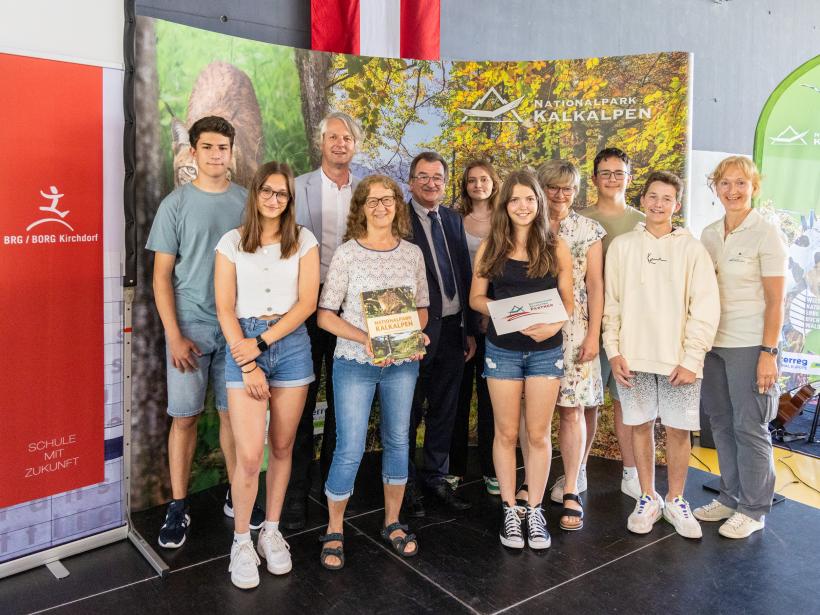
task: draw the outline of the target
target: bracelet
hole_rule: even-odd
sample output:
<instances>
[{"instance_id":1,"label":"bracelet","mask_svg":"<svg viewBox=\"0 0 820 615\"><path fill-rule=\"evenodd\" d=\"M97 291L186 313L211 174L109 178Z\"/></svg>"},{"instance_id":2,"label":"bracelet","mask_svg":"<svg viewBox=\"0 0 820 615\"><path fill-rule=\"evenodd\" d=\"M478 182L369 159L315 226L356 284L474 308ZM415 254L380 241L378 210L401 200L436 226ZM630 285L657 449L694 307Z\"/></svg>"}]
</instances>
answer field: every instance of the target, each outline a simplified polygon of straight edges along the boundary
<instances>
[{"instance_id":1,"label":"bracelet","mask_svg":"<svg viewBox=\"0 0 820 615\"><path fill-rule=\"evenodd\" d=\"M247 374L251 373L259 367L257 363L255 366L255 367L248 371L240 370L242 374Z\"/></svg>"}]
</instances>

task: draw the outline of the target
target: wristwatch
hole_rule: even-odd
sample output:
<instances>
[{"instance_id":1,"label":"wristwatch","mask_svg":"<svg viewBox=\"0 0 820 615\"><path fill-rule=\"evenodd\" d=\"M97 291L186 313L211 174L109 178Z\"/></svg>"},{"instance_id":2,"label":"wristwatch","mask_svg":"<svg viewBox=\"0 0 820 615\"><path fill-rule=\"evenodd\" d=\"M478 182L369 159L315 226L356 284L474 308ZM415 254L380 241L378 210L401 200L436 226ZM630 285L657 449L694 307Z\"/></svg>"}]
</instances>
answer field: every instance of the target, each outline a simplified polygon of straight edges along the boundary
<instances>
[{"instance_id":1,"label":"wristwatch","mask_svg":"<svg viewBox=\"0 0 820 615\"><path fill-rule=\"evenodd\" d=\"M258 349L262 352L266 351L269 347L269 344L262 338L261 334L255 337L256 340Z\"/></svg>"},{"instance_id":2,"label":"wristwatch","mask_svg":"<svg viewBox=\"0 0 820 615\"><path fill-rule=\"evenodd\" d=\"M770 347L761 345L760 347L760 351L763 352L767 353L775 357L777 357L779 352L777 347Z\"/></svg>"}]
</instances>

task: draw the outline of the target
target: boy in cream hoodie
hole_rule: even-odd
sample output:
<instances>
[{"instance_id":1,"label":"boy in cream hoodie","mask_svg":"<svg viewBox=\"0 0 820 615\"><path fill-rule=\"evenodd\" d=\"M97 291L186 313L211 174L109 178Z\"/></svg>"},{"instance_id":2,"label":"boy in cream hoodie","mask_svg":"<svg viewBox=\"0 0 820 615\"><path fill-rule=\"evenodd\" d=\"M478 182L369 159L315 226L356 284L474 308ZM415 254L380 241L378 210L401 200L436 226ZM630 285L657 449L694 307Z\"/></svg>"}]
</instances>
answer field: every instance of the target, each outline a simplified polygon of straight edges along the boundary
<instances>
[{"instance_id":1,"label":"boy in cream hoodie","mask_svg":"<svg viewBox=\"0 0 820 615\"><path fill-rule=\"evenodd\" d=\"M640 200L646 215L645 226L613 239L606 259L603 339L621 399L624 424L633 426L633 446L642 494L626 525L631 532L646 534L663 515L685 538L701 538L701 529L683 495L690 450L690 431L699 429L699 401L704 357L712 345L720 317L719 294L713 264L705 248L685 229L672 227L672 215L681 208L682 181L672 173L656 170L647 178ZM666 429L669 491L664 502L655 491L654 460L654 423L659 414Z\"/></svg>"}]
</instances>

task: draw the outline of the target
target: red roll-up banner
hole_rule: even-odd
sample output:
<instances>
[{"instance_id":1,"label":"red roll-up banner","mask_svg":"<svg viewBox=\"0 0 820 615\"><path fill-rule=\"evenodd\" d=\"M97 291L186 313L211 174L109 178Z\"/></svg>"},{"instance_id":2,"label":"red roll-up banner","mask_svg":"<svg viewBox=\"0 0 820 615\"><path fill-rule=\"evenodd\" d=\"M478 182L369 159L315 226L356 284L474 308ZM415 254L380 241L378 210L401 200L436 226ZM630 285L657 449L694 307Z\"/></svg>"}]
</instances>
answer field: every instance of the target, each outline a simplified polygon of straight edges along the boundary
<instances>
[{"instance_id":1,"label":"red roll-up banner","mask_svg":"<svg viewBox=\"0 0 820 615\"><path fill-rule=\"evenodd\" d=\"M104 479L103 269L102 68L0 54L0 84L2 116L0 155L0 409L0 508L97 483Z\"/></svg>"}]
</instances>

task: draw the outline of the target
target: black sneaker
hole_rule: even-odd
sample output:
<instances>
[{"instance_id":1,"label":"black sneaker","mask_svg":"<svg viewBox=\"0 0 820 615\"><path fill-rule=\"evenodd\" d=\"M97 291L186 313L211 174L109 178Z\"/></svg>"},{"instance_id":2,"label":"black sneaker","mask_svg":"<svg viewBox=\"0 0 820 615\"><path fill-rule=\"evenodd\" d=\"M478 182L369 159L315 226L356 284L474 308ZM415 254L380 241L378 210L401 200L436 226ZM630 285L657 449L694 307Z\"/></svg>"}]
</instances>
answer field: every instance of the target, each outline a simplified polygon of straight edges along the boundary
<instances>
[{"instance_id":1,"label":"black sneaker","mask_svg":"<svg viewBox=\"0 0 820 615\"><path fill-rule=\"evenodd\" d=\"M541 506L532 507L528 505L526 508L527 535L527 542L530 548L537 550L550 548L551 543L551 538L546 525L546 520Z\"/></svg>"},{"instance_id":2,"label":"black sneaker","mask_svg":"<svg viewBox=\"0 0 820 615\"><path fill-rule=\"evenodd\" d=\"M264 525L265 517L265 512L258 504L254 503L249 524L249 528L252 530L258 530ZM223 508L223 513L230 518L234 518L234 514L230 487L229 489L228 487Z\"/></svg>"},{"instance_id":3,"label":"black sneaker","mask_svg":"<svg viewBox=\"0 0 820 615\"><path fill-rule=\"evenodd\" d=\"M502 545L512 548L521 549L524 547L525 543L522 531L522 521L517 511L517 507L502 503L502 521L499 536Z\"/></svg>"},{"instance_id":4,"label":"black sneaker","mask_svg":"<svg viewBox=\"0 0 820 615\"><path fill-rule=\"evenodd\" d=\"M158 544L164 548L177 548L183 545L186 539L188 529L190 525L190 517L188 513L187 501L184 499L170 501L167 509L165 521L159 533Z\"/></svg>"}]
</instances>

